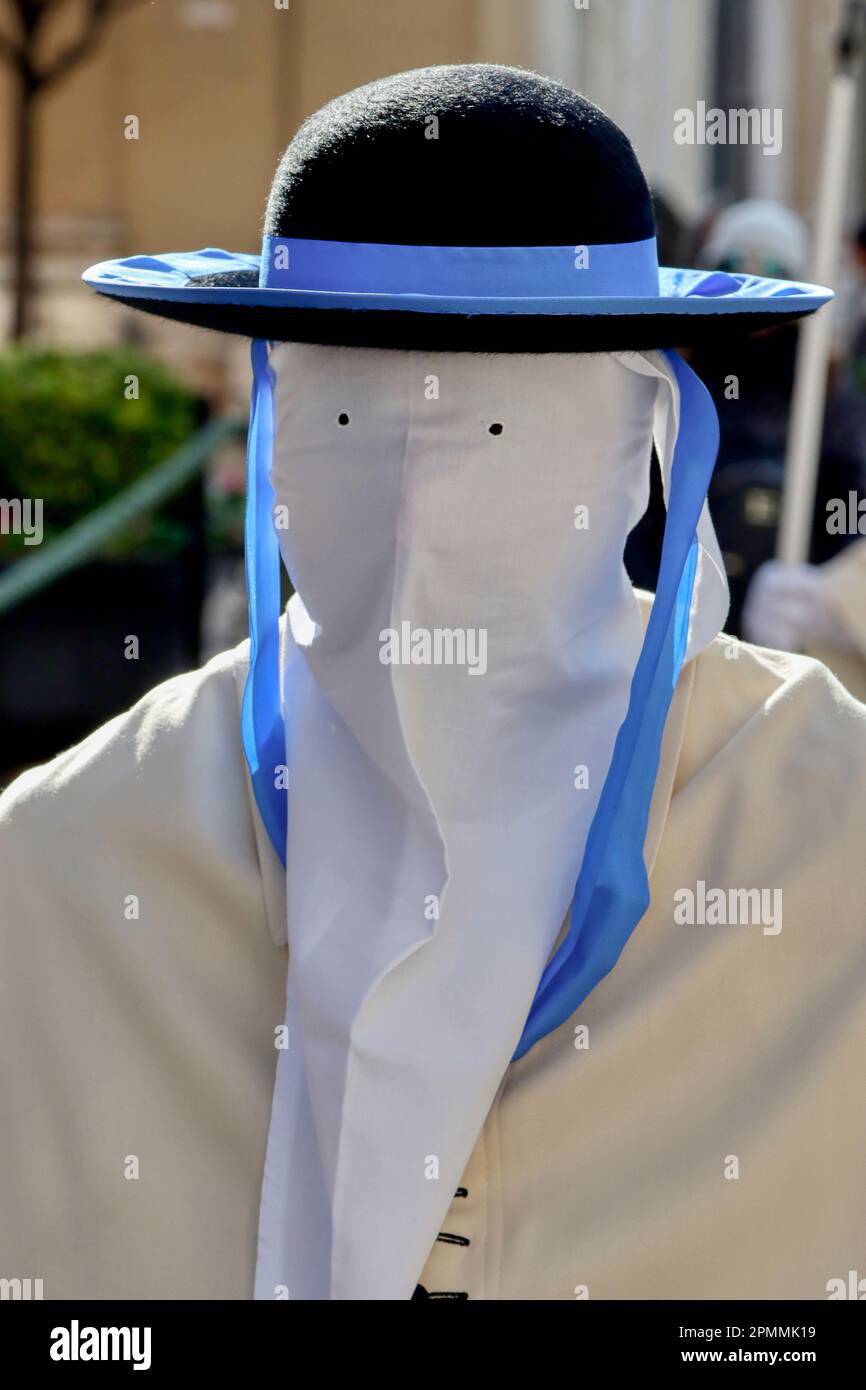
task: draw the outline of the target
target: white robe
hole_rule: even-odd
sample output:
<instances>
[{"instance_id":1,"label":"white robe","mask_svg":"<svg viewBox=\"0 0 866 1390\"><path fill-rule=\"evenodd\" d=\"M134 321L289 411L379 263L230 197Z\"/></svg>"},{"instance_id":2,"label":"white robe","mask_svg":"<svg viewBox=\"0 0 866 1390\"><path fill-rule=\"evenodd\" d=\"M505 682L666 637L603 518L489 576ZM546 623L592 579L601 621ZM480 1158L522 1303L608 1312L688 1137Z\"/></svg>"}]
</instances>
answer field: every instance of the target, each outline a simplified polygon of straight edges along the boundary
<instances>
[{"instance_id":1,"label":"white robe","mask_svg":"<svg viewBox=\"0 0 866 1390\"><path fill-rule=\"evenodd\" d=\"M815 662L718 640L683 670L668 721L645 850L653 901L615 968L571 1019L507 1069L441 1231L460 1240L437 1240L417 1280L432 1294L455 1293L478 1299L671 1298L826 1298L854 1269L866 1273L866 1108L862 1104L862 1059L866 1050L866 712ZM252 1297L259 1197L285 987L284 880L251 801L237 734L245 646L160 687L75 749L18 779L0 801L0 1277L42 1278L45 1298L246 1299ZM674 922L675 893L699 884L721 889L760 887L783 891L782 931L770 935L760 924L682 926Z\"/></svg>"}]
</instances>

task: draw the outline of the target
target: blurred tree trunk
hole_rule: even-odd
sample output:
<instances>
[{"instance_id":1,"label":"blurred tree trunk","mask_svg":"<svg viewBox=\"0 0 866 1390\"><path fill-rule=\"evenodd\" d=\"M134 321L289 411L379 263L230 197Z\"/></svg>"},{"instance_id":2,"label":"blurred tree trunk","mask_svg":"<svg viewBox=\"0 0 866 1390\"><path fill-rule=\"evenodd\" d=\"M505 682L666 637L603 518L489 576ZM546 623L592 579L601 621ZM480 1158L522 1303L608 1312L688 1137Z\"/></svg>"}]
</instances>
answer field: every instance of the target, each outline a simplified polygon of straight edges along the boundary
<instances>
[{"instance_id":1,"label":"blurred tree trunk","mask_svg":"<svg viewBox=\"0 0 866 1390\"><path fill-rule=\"evenodd\" d=\"M44 21L65 8L72 10L74 5L66 0L0 0L0 18L11 17L12 33L0 27L0 56L12 69L16 85L11 199L12 249L12 297L11 338L20 340L28 332L31 283L32 231L35 180L36 142L34 136L37 99L42 91L54 84L96 50L107 20L140 0L84 0L81 26L76 36L48 59L42 60Z\"/></svg>"},{"instance_id":2,"label":"blurred tree trunk","mask_svg":"<svg viewBox=\"0 0 866 1390\"><path fill-rule=\"evenodd\" d=\"M24 70L18 70L14 130L15 147L13 161L12 236L12 296L13 300L11 334L14 340L21 339L27 331L30 284L30 262L33 189L32 166L32 140L35 99L37 88L30 73Z\"/></svg>"}]
</instances>

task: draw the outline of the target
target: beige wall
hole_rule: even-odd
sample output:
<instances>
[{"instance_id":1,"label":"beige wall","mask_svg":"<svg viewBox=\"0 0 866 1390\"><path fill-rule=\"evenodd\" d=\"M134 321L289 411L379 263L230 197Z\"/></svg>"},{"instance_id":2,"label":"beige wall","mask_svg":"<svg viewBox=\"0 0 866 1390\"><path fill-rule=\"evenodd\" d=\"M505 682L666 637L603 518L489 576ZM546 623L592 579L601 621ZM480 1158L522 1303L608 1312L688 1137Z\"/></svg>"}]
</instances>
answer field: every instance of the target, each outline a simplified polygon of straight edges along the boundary
<instances>
[{"instance_id":1,"label":"beige wall","mask_svg":"<svg viewBox=\"0 0 866 1390\"><path fill-rule=\"evenodd\" d=\"M355 85L399 69L436 63L481 60L523 64L571 81L627 126L647 170L692 214L699 212L708 190L706 150L673 145L673 110L710 94L711 0L590 0L589 11L577 11L572 0L290 0L288 11L275 7L280 0L143 0L111 24L98 51L46 97L39 111L36 242L45 253L38 258L37 331L71 342L136 331L152 340L162 330L141 316L110 313L79 285L80 270L91 261L114 255L216 245L253 252L259 247L265 199L277 158L301 120L325 100ZM785 83L793 108L785 123L791 201L807 215L811 212L829 66L828 43L841 0L770 0L792 5L790 79ZM12 91L9 73L0 66L0 289L10 176ZM216 338L172 327L166 341L205 354L218 354ZM140 140L124 139L124 118L132 114L140 120ZM68 26L77 0L67 0Z\"/></svg>"},{"instance_id":2,"label":"beige wall","mask_svg":"<svg viewBox=\"0 0 866 1390\"><path fill-rule=\"evenodd\" d=\"M701 161L706 152L673 147L662 107L690 103L708 88L706 40L711 30L709 0L591 0L589 13L577 13L569 0L290 0L287 11L266 0L141 0L141 4L112 22L98 52L44 98L38 120L37 202L52 246L82 245L106 254L218 243L255 250L267 188L278 155L303 117L333 95L385 73L416 65L477 59L523 63L571 80L628 125L649 173L671 178L693 209L703 196ZM840 0L786 0L795 15L792 62L793 121L785 130L795 149L791 197L806 212L811 201L828 71L827 43ZM4 136L0 143L0 242L10 179L12 93L9 72L0 65L0 99ZM643 62L648 24L660 65L642 85L634 62ZM132 113L141 121L141 139L124 139L123 120ZM197 14L218 27L191 27L188 16ZM72 18L77 0L68 0L62 12Z\"/></svg>"},{"instance_id":3,"label":"beige wall","mask_svg":"<svg viewBox=\"0 0 866 1390\"><path fill-rule=\"evenodd\" d=\"M37 206L43 218L82 219L81 236L88 240L102 224L117 251L158 250L215 243L254 251L260 240L264 202L277 157L302 118L327 99L351 87L404 67L473 59L478 53L478 6L466 0L437 0L421 4L398 0L291 0L289 11L277 10L271 0L203 0L232 23L224 29L192 28L184 21L184 0L146 2L113 22L98 52L43 99L38 122ZM0 216L8 212L11 142L7 134L0 143ZM0 87L4 131L11 134L12 88L8 72L1 70ZM124 118L132 113L140 119L140 140L124 139Z\"/></svg>"},{"instance_id":4,"label":"beige wall","mask_svg":"<svg viewBox=\"0 0 866 1390\"><path fill-rule=\"evenodd\" d=\"M380 75L413 66L478 59L488 42L492 0L292 0L287 11L269 0L144 0L111 23L98 50L39 102L37 125L35 242L41 254L36 259L33 329L37 335L82 345L131 335L146 341L219 396L238 400L247 390L246 348L240 341L170 325L100 301L80 284L80 271L92 261L116 255L217 245L236 250L258 250L266 198L276 161L302 119L329 98ZM8 71L0 63L0 314L5 320L9 198L12 144L13 87ZM73 28L75 0L69 0L65 34L59 27L46 36L55 50ZM513 61L520 45L510 45L506 40L488 57ZM124 138L124 119L138 116L140 139ZM519 0L496 0L503 14L521 9ZM190 27L191 12L223 25Z\"/></svg>"}]
</instances>

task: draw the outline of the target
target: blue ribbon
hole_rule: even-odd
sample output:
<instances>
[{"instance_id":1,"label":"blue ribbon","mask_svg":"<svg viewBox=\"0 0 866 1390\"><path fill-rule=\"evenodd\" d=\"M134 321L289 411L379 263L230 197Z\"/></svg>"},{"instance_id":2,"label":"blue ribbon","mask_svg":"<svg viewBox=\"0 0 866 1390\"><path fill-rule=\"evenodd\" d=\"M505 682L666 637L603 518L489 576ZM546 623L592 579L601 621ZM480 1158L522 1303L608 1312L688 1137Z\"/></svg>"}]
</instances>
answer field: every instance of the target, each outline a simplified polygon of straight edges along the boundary
<instances>
[{"instance_id":1,"label":"blue ribbon","mask_svg":"<svg viewBox=\"0 0 866 1390\"><path fill-rule=\"evenodd\" d=\"M280 860L285 866L287 826L287 793L276 785L286 760L284 726L281 712L279 653L280 585L280 557L274 518L275 498L269 475L273 444L273 370L268 363L268 343L255 339L251 349L253 381L247 448L247 496L245 526L245 562L249 612L250 662L242 703L241 726L242 744L259 813Z\"/></svg>"},{"instance_id":2,"label":"blue ribbon","mask_svg":"<svg viewBox=\"0 0 866 1390\"><path fill-rule=\"evenodd\" d=\"M567 1020L614 965L649 904L650 894L643 850L666 718L685 655L698 553L696 532L718 450L719 429L715 406L703 383L674 351L665 354L673 369L680 391L679 429L672 462L668 509L657 588L640 656L633 677L627 714L618 734L610 766L590 830L574 894L569 931L543 973L513 1060L523 1057L534 1044Z\"/></svg>"},{"instance_id":3,"label":"blue ribbon","mask_svg":"<svg viewBox=\"0 0 866 1390\"><path fill-rule=\"evenodd\" d=\"M594 297L623 296L654 297L660 292L656 237L625 243L578 246L526 246L504 247L412 246L267 237L263 239L259 287L339 293L392 294L422 294L428 296L507 296Z\"/></svg>"},{"instance_id":4,"label":"blue ribbon","mask_svg":"<svg viewBox=\"0 0 866 1390\"><path fill-rule=\"evenodd\" d=\"M513 1060L523 1057L535 1043L566 1021L614 965L650 902L643 850L666 718L685 655L698 554L697 528L717 453L719 433L715 407L703 384L676 353L666 352L681 391L679 429L672 462L668 510L657 589L630 692L629 704L590 830L574 894L569 932L543 973ZM269 476L273 437L273 373L267 362L267 343L258 339L252 346L253 386L249 436L246 559L251 644L249 673L244 693L241 727L243 746L260 815L283 865L286 857L286 793L276 787L276 772L285 763L285 735L280 709L279 637L280 595L280 560L273 515L274 495Z\"/></svg>"}]
</instances>

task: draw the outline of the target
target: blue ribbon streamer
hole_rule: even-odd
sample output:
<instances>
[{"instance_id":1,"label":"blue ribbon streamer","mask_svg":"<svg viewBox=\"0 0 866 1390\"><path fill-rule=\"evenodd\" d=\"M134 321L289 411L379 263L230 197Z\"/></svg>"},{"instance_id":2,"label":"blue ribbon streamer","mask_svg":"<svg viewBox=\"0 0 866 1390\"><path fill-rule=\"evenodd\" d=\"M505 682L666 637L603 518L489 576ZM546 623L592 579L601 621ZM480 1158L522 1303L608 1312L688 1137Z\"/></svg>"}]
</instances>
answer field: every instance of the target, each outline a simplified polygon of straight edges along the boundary
<instances>
[{"instance_id":1,"label":"blue ribbon streamer","mask_svg":"<svg viewBox=\"0 0 866 1390\"><path fill-rule=\"evenodd\" d=\"M285 737L280 698L279 640L280 598L280 555L274 520L275 497L269 476L273 444L273 370L268 362L268 342L258 339L251 344L253 379L247 450L247 497L245 527L245 562L249 612L250 664L242 702L241 727L242 744L258 809L270 839L284 866L286 860L287 792L277 787L280 770L286 765Z\"/></svg>"},{"instance_id":2,"label":"blue ribbon streamer","mask_svg":"<svg viewBox=\"0 0 866 1390\"><path fill-rule=\"evenodd\" d=\"M681 391L679 429L672 462L669 503L657 589L631 688L628 710L616 740L613 756L588 837L575 891L568 933L543 973L513 1060L523 1057L535 1043L569 1019L603 977L610 972L650 902L643 850L666 718L685 655L698 554L697 528L716 458L719 432L715 407L704 385L676 353L666 352ZM285 763L285 734L280 708L279 635L280 599L280 559L273 514L275 499L269 476L273 439L273 378L266 341L256 340L252 347L253 383L248 449L248 494L245 542L250 625L250 669L244 692L241 725L243 747L259 812L281 862L286 865L287 793L277 788L277 772Z\"/></svg>"},{"instance_id":3,"label":"blue ribbon streamer","mask_svg":"<svg viewBox=\"0 0 866 1390\"><path fill-rule=\"evenodd\" d=\"M650 894L643 850L666 718L685 655L698 553L696 532L718 450L719 428L715 406L703 383L675 352L665 354L674 371L680 391L679 427L671 469L670 494L658 582L645 637L632 682L628 710L616 740L613 756L590 830L574 895L569 931L543 973L513 1060L523 1057L535 1043L565 1022L613 967L649 904Z\"/></svg>"}]
</instances>

